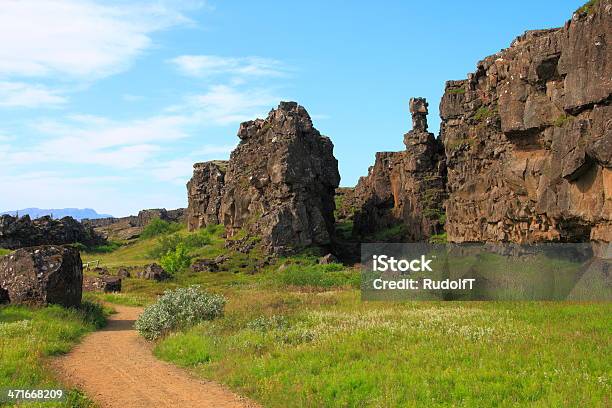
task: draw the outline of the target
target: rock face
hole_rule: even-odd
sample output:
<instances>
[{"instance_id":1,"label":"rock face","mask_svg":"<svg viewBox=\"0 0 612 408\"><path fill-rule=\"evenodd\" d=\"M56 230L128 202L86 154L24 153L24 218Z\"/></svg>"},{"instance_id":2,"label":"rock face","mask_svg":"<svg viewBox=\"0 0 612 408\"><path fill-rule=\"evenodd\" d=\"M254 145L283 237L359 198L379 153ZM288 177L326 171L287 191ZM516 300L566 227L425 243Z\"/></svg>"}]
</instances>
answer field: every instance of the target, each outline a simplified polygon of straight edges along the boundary
<instances>
[{"instance_id":1,"label":"rock face","mask_svg":"<svg viewBox=\"0 0 612 408\"><path fill-rule=\"evenodd\" d=\"M384 240L392 239L412 241L426 240L432 235L443 231L443 222L446 174L444 153L442 143L427 131L427 121L428 105L424 98L414 98L410 100L413 129L404 136L405 151L397 152L377 152L374 165L369 169L368 176L360 178L351 201L355 201L356 211L354 217L354 234L360 236L385 234ZM395 230L392 238L384 231Z\"/></svg>"},{"instance_id":2,"label":"rock face","mask_svg":"<svg viewBox=\"0 0 612 408\"><path fill-rule=\"evenodd\" d=\"M187 224L190 231L196 230L211 224L220 224L219 213L223 191L224 181L228 163L225 161L211 161L207 162L194 164L194 170L192 179L187 183L188 195Z\"/></svg>"},{"instance_id":3,"label":"rock face","mask_svg":"<svg viewBox=\"0 0 612 408\"><path fill-rule=\"evenodd\" d=\"M81 301L83 279L81 258L77 249L71 247L53 246L39 246L16 250L0 259L0 297L3 297L11 303L36 305L59 304L67 307L80 305Z\"/></svg>"},{"instance_id":4,"label":"rock face","mask_svg":"<svg viewBox=\"0 0 612 408\"><path fill-rule=\"evenodd\" d=\"M241 142L231 155L225 172L218 163L210 162L195 166L193 178L188 185L190 206L189 215L190 228L196 228L217 221L225 225L228 236L232 236L241 230L246 231L248 237L260 237L264 248L273 253L279 253L307 246L326 246L331 244L334 231L334 191L339 183L338 163L333 154L333 145L329 138L323 136L314 128L310 117L303 107L294 102L281 102L278 108L271 111L265 120L259 119L242 123L238 133Z\"/></svg>"},{"instance_id":5,"label":"rock face","mask_svg":"<svg viewBox=\"0 0 612 408\"><path fill-rule=\"evenodd\" d=\"M138 215L119 218L86 219L81 222L84 226L93 228L100 235L109 239L114 239L127 240L136 238L141 234L143 230L153 219L158 218L165 221L183 223L186 219L186 209L181 208L173 210L167 210L163 209L149 209L139 211Z\"/></svg>"},{"instance_id":6,"label":"rock face","mask_svg":"<svg viewBox=\"0 0 612 408\"><path fill-rule=\"evenodd\" d=\"M34 246L45 245L61 245L79 242L86 245L97 245L106 242L100 235L96 234L91 227L85 226L70 217L65 217L59 220L53 219L47 216L32 220L28 215L19 218L8 215L2 215L0 218L0 247L11 249Z\"/></svg>"},{"instance_id":7,"label":"rock face","mask_svg":"<svg viewBox=\"0 0 612 408\"><path fill-rule=\"evenodd\" d=\"M442 120L441 133L445 148L448 170L447 234L449 240L456 242L479 241L583 241L590 240L610 242L612 238L612 109L610 105L612 90L612 49L609 44L612 38L612 0L600 0L589 13L577 14L562 28L527 32L515 40L510 47L479 62L477 71L463 81L448 81L440 107Z\"/></svg>"}]
</instances>

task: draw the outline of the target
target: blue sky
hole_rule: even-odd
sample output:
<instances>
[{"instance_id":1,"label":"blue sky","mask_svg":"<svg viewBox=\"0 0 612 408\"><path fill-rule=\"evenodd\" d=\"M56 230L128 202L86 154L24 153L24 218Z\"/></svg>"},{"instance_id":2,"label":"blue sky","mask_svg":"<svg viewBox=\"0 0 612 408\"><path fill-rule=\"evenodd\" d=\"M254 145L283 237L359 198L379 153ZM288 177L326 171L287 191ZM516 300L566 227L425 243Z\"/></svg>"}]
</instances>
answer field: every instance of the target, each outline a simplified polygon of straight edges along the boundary
<instances>
[{"instance_id":1,"label":"blue sky","mask_svg":"<svg viewBox=\"0 0 612 408\"><path fill-rule=\"evenodd\" d=\"M282 100L295 100L307 108L317 128L333 140L344 187L354 185L372 163L375 151L401 151L403 134L411 128L407 102L412 95L426 97L430 103L430 131L438 134L438 106L446 79L461 79L475 69L477 61L508 46L513 39L526 30L561 26L583 1L516 1L512 2L466 1L413 2L409 1L311 1L298 3L283 1L173 1L1 0L0 22L0 209L86 207L121 217L145 208L186 206L186 184L194 162L227 158L238 140L236 134L240 122L265 115Z\"/></svg>"}]
</instances>

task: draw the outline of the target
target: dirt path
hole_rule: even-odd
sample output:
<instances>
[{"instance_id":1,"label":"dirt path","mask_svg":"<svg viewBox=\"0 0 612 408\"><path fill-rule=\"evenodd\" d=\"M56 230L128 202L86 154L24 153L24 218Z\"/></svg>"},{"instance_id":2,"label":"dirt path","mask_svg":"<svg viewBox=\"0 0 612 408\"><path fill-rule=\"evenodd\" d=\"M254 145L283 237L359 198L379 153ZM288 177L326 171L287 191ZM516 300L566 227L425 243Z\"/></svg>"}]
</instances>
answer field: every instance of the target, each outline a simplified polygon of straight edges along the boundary
<instances>
[{"instance_id":1,"label":"dirt path","mask_svg":"<svg viewBox=\"0 0 612 408\"><path fill-rule=\"evenodd\" d=\"M126 408L151 407L221 407L257 407L253 403L237 396L218 384L197 379L181 369L156 359L151 353L151 345L142 339L133 328L133 323L143 310L139 308L112 305L117 313L111 316L105 328L89 335L68 354L53 361L52 365L67 384L80 388L102 408L111 407Z\"/></svg>"}]
</instances>

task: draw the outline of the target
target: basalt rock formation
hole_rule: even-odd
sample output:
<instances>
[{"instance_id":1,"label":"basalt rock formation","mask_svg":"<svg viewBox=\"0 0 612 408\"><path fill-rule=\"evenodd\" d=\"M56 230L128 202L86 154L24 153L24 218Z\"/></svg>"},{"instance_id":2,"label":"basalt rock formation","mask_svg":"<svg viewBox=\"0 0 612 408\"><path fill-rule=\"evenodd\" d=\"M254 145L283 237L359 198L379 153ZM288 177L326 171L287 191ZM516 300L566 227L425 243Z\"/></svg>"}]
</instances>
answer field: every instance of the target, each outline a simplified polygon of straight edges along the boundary
<instances>
[{"instance_id":1,"label":"basalt rock formation","mask_svg":"<svg viewBox=\"0 0 612 408\"><path fill-rule=\"evenodd\" d=\"M446 229L449 240L454 242L491 241L531 242L536 241L612 241L612 109L610 105L612 90L612 0L602 0L595 3L587 12L575 14L562 28L526 32L515 40L510 47L479 62L476 71L465 80L448 82L440 106L442 120L441 129L447 160L449 197L447 203Z\"/></svg>"},{"instance_id":2,"label":"basalt rock formation","mask_svg":"<svg viewBox=\"0 0 612 408\"><path fill-rule=\"evenodd\" d=\"M104 239L91 228L82 224L70 217L65 217L59 220L53 219L48 216L43 217L32 220L28 215L19 218L8 215L2 215L0 218L0 247L11 249L34 246L45 245L60 245L80 242L85 245L96 245L104 243Z\"/></svg>"},{"instance_id":3,"label":"basalt rock formation","mask_svg":"<svg viewBox=\"0 0 612 408\"><path fill-rule=\"evenodd\" d=\"M220 223L219 215L226 171L228 165L227 161L211 161L207 162L193 164L194 170L192 179L187 183L188 195L187 224L189 230L192 231L206 226Z\"/></svg>"},{"instance_id":4,"label":"basalt rock formation","mask_svg":"<svg viewBox=\"0 0 612 408\"><path fill-rule=\"evenodd\" d=\"M413 129L404 136L405 150L400 152L377 152L374 165L369 169L368 176L360 178L353 195L350 199L356 207L354 218L354 234L358 236L384 236L384 240L391 239L417 241L425 240L434 234L441 233L443 229L444 213L443 204L445 193L446 172L443 147L440 141L427 131L427 121L428 105L424 98L414 98L410 100ZM392 237L384 232L395 229Z\"/></svg>"},{"instance_id":5,"label":"basalt rock formation","mask_svg":"<svg viewBox=\"0 0 612 408\"><path fill-rule=\"evenodd\" d=\"M334 232L334 192L339 183L338 163L333 154L333 145L329 138L323 136L314 128L310 117L305 109L294 102L281 102L278 108L270 112L267 118L241 123L238 133L241 142L232 153L226 169L216 162L197 164L194 169L194 176L188 185L189 197L189 225L191 230L217 221L225 225L227 234L231 237L239 231L245 231L248 237L259 237L264 248L273 253L280 253L308 246L327 246L331 244Z\"/></svg>"},{"instance_id":6,"label":"basalt rock formation","mask_svg":"<svg viewBox=\"0 0 612 408\"><path fill-rule=\"evenodd\" d=\"M67 246L39 246L20 249L0 258L0 296L10 303L38 305L59 304L67 307L80 305L81 301L83 277L81 258L77 249Z\"/></svg>"},{"instance_id":7,"label":"basalt rock formation","mask_svg":"<svg viewBox=\"0 0 612 408\"><path fill-rule=\"evenodd\" d=\"M165 221L182 223L185 222L187 211L183 208L172 210L163 209L149 209L139 211L138 215L118 218L83 219L83 225L93 228L99 234L105 238L127 240L137 238L142 232L144 228L154 219L158 218Z\"/></svg>"}]
</instances>

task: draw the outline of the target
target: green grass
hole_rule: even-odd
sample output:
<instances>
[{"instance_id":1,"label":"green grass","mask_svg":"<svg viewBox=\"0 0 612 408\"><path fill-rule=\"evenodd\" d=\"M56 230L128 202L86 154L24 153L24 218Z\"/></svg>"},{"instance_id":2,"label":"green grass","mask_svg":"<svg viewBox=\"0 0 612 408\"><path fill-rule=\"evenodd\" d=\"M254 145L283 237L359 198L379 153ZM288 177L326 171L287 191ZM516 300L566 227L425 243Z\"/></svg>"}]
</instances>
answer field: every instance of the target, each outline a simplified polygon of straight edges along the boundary
<instances>
[{"instance_id":1,"label":"green grass","mask_svg":"<svg viewBox=\"0 0 612 408\"><path fill-rule=\"evenodd\" d=\"M333 264L320 265L316 264L310 265L299 265L295 264L287 266L280 272L276 278L281 283L288 286L303 286L317 288L346 287L359 287L360 281L360 272L357 270L352 270L345 268L342 264Z\"/></svg>"},{"instance_id":2,"label":"green grass","mask_svg":"<svg viewBox=\"0 0 612 408\"><path fill-rule=\"evenodd\" d=\"M480 107L476 112L473 117L475 121L481 122L487 119L495 114L495 111L487 107Z\"/></svg>"},{"instance_id":3,"label":"green grass","mask_svg":"<svg viewBox=\"0 0 612 408\"><path fill-rule=\"evenodd\" d=\"M105 324L105 313L101 307L90 302L84 302L80 309L66 309L59 306L50 306L42 308L31 308L23 306L0 306L0 387L27 388L62 388L62 384L57 382L45 363L45 358L65 353L86 334ZM83 407L90 406L90 401L76 390L70 390L69 402L54 404L31 404L22 406L40 406Z\"/></svg>"},{"instance_id":4,"label":"green grass","mask_svg":"<svg viewBox=\"0 0 612 408\"><path fill-rule=\"evenodd\" d=\"M12 251L11 250L3 248L0 248L0 256L3 256L8 254Z\"/></svg>"},{"instance_id":5,"label":"green grass","mask_svg":"<svg viewBox=\"0 0 612 408\"><path fill-rule=\"evenodd\" d=\"M234 253L224 248L220 229L209 236L211 242L196 250L204 258L227 254L230 258L217 273L193 273L187 268L165 283L125 278L122 294L98 294L94 296L111 302L132 305L148 305L166 289L198 284L208 291L225 295L229 299L224 317L170 335L155 343L154 354L162 359L190 369L199 376L226 384L235 391L270 407L328 406L332 407L493 406L577 406L604 407L610 405L612 365L607 357L612 354L612 306L608 303L534 302L364 302L355 288L360 276L356 270L338 265L316 265L317 254L309 253L278 259L265 267L258 264L263 255L258 249L250 254ZM101 256L109 263L138 264L158 241L150 238ZM528 276L539 273L537 265L524 271ZM558 276L562 281L564 265L560 264ZM471 266L456 265L457 273Z\"/></svg>"},{"instance_id":6,"label":"green grass","mask_svg":"<svg viewBox=\"0 0 612 408\"><path fill-rule=\"evenodd\" d=\"M454 88L456 89L451 89L446 92L449 94L465 94L466 91L465 88Z\"/></svg>"},{"instance_id":7,"label":"green grass","mask_svg":"<svg viewBox=\"0 0 612 408\"><path fill-rule=\"evenodd\" d=\"M199 375L226 383L235 390L271 407L330 406L542 406L608 406L611 387L612 366L607 357L612 351L612 307L608 304L531 303L422 302L406 303L360 302L356 290L336 293L303 293L298 296L279 292L253 297L242 292L233 299L233 309L221 320L200 325L185 332L173 335L158 343L154 352L162 359L193 368ZM256 329L252 322L279 312L288 323Z\"/></svg>"},{"instance_id":8,"label":"green grass","mask_svg":"<svg viewBox=\"0 0 612 408\"><path fill-rule=\"evenodd\" d=\"M553 121L553 125L557 127L563 127L567 124L572 122L574 118L575 117L566 114L562 114Z\"/></svg>"}]
</instances>

